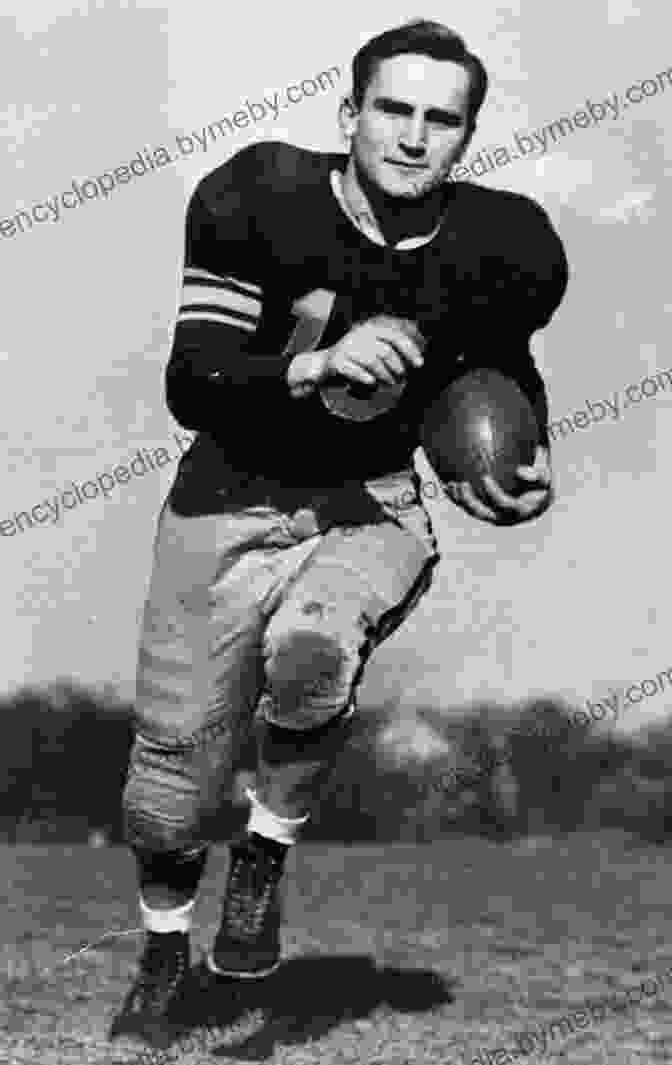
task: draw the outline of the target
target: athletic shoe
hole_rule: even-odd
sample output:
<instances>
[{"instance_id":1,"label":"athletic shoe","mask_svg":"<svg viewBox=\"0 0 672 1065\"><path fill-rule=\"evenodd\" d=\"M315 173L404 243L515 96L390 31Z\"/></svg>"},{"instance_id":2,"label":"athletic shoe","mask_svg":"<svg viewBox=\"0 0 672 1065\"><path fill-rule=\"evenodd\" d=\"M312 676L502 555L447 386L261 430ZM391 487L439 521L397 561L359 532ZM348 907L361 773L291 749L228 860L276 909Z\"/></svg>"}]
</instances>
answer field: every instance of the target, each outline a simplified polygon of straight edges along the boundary
<instances>
[{"instance_id":1,"label":"athletic shoe","mask_svg":"<svg viewBox=\"0 0 672 1065\"><path fill-rule=\"evenodd\" d=\"M139 963L139 973L110 1032L110 1038L120 1035L135 1034L148 1037L154 1041L172 1037L182 1025L184 1018L185 995L190 983L190 953L189 934L180 931L164 933L147 931L145 949Z\"/></svg>"},{"instance_id":2,"label":"athletic shoe","mask_svg":"<svg viewBox=\"0 0 672 1065\"><path fill-rule=\"evenodd\" d=\"M281 960L280 927L282 918L279 886L288 847L252 833L230 847L230 865L220 928L215 939L213 947L206 957L207 968L217 975L241 980L263 978L277 969Z\"/></svg>"}]
</instances>

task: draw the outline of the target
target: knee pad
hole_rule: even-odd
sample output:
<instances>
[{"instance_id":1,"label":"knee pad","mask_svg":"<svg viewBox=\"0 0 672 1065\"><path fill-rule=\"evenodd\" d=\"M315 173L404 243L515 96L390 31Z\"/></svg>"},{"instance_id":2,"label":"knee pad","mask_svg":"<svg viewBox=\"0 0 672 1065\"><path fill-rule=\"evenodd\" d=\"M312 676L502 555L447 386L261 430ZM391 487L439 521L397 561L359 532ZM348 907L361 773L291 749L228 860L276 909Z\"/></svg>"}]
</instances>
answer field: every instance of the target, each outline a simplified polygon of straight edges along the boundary
<instances>
[{"instance_id":1,"label":"knee pad","mask_svg":"<svg viewBox=\"0 0 672 1065\"><path fill-rule=\"evenodd\" d=\"M298 629L284 633L273 640L266 639L264 650L266 677L269 684L277 694L301 695L305 692L311 694L327 689L328 684L338 682L348 657L337 640L320 633Z\"/></svg>"},{"instance_id":2,"label":"knee pad","mask_svg":"<svg viewBox=\"0 0 672 1065\"><path fill-rule=\"evenodd\" d=\"M348 700L359 662L356 654L351 654L335 638L319 633L298 629L285 633L274 641L267 640L265 649L267 690L266 697L262 697L262 711L267 721L292 729L310 729L318 727L341 713Z\"/></svg>"}]
</instances>

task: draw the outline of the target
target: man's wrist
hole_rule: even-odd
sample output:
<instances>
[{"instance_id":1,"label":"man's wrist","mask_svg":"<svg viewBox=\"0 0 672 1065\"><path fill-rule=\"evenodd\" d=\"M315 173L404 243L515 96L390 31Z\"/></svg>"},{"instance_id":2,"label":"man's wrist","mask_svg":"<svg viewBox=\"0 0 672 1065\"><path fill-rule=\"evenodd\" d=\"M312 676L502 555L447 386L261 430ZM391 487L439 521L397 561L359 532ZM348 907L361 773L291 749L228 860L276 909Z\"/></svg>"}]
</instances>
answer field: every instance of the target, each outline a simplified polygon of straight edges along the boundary
<instances>
[{"instance_id":1,"label":"man's wrist","mask_svg":"<svg viewBox=\"0 0 672 1065\"><path fill-rule=\"evenodd\" d=\"M314 352L300 353L293 358L288 367L286 378L291 390L299 389L304 395L307 391L311 391L321 383L324 378L327 355L326 349Z\"/></svg>"}]
</instances>

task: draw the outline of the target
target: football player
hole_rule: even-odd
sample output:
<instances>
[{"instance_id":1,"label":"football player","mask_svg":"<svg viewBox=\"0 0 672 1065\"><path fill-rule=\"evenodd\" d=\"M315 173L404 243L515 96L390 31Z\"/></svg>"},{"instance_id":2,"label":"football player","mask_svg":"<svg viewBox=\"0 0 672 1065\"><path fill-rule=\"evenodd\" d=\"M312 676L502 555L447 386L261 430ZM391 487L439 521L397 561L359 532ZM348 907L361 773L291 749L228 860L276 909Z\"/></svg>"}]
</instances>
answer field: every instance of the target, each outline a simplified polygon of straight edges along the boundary
<instances>
[{"instance_id":1,"label":"football player","mask_svg":"<svg viewBox=\"0 0 672 1065\"><path fill-rule=\"evenodd\" d=\"M542 207L524 196L449 179L470 142L489 81L483 65L454 31L419 19L371 39L353 58L353 88L338 113L348 152L317 152L278 142L250 144L201 180L188 205L182 298L166 375L166 403L179 424L197 434L181 463L158 521L139 655L135 736L124 795L127 839L137 858L140 908L147 934L138 975L122 1013L145 1027L180 1019L190 964L189 933L197 891L223 803L230 801L236 753L253 728L259 762L245 835L232 841L219 930L206 959L211 973L234 980L262 978L281 961L281 878L286 857L317 805L335 760L345 745L365 664L375 648L403 622L429 587L439 554L413 462L423 410L446 384L469 368L488 365L514 378L535 407L543 440L534 467L521 468L530 490L513 499L491 481L487 506L464 485L449 486L453 501L487 522L527 520L543 512L551 498L545 387L530 352L530 336L548 323L566 290L567 264L561 242Z\"/></svg>"}]
</instances>

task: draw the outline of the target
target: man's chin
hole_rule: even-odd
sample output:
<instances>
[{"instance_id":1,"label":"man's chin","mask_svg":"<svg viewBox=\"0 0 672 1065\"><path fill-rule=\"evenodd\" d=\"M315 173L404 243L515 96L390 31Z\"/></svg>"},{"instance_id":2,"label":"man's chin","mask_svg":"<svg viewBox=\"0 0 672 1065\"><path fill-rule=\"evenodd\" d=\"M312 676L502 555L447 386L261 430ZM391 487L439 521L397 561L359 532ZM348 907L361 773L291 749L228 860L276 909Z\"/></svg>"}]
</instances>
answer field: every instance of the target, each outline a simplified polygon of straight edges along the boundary
<instances>
[{"instance_id":1,"label":"man's chin","mask_svg":"<svg viewBox=\"0 0 672 1065\"><path fill-rule=\"evenodd\" d=\"M418 184L404 187L399 189L396 194L400 199L415 200L421 199L427 195L430 190L430 186L422 186Z\"/></svg>"},{"instance_id":2,"label":"man's chin","mask_svg":"<svg viewBox=\"0 0 672 1065\"><path fill-rule=\"evenodd\" d=\"M427 195L436 188L437 182L417 174L411 174L407 177L399 176L398 178L382 176L378 184L387 194L401 199L416 200Z\"/></svg>"}]
</instances>

